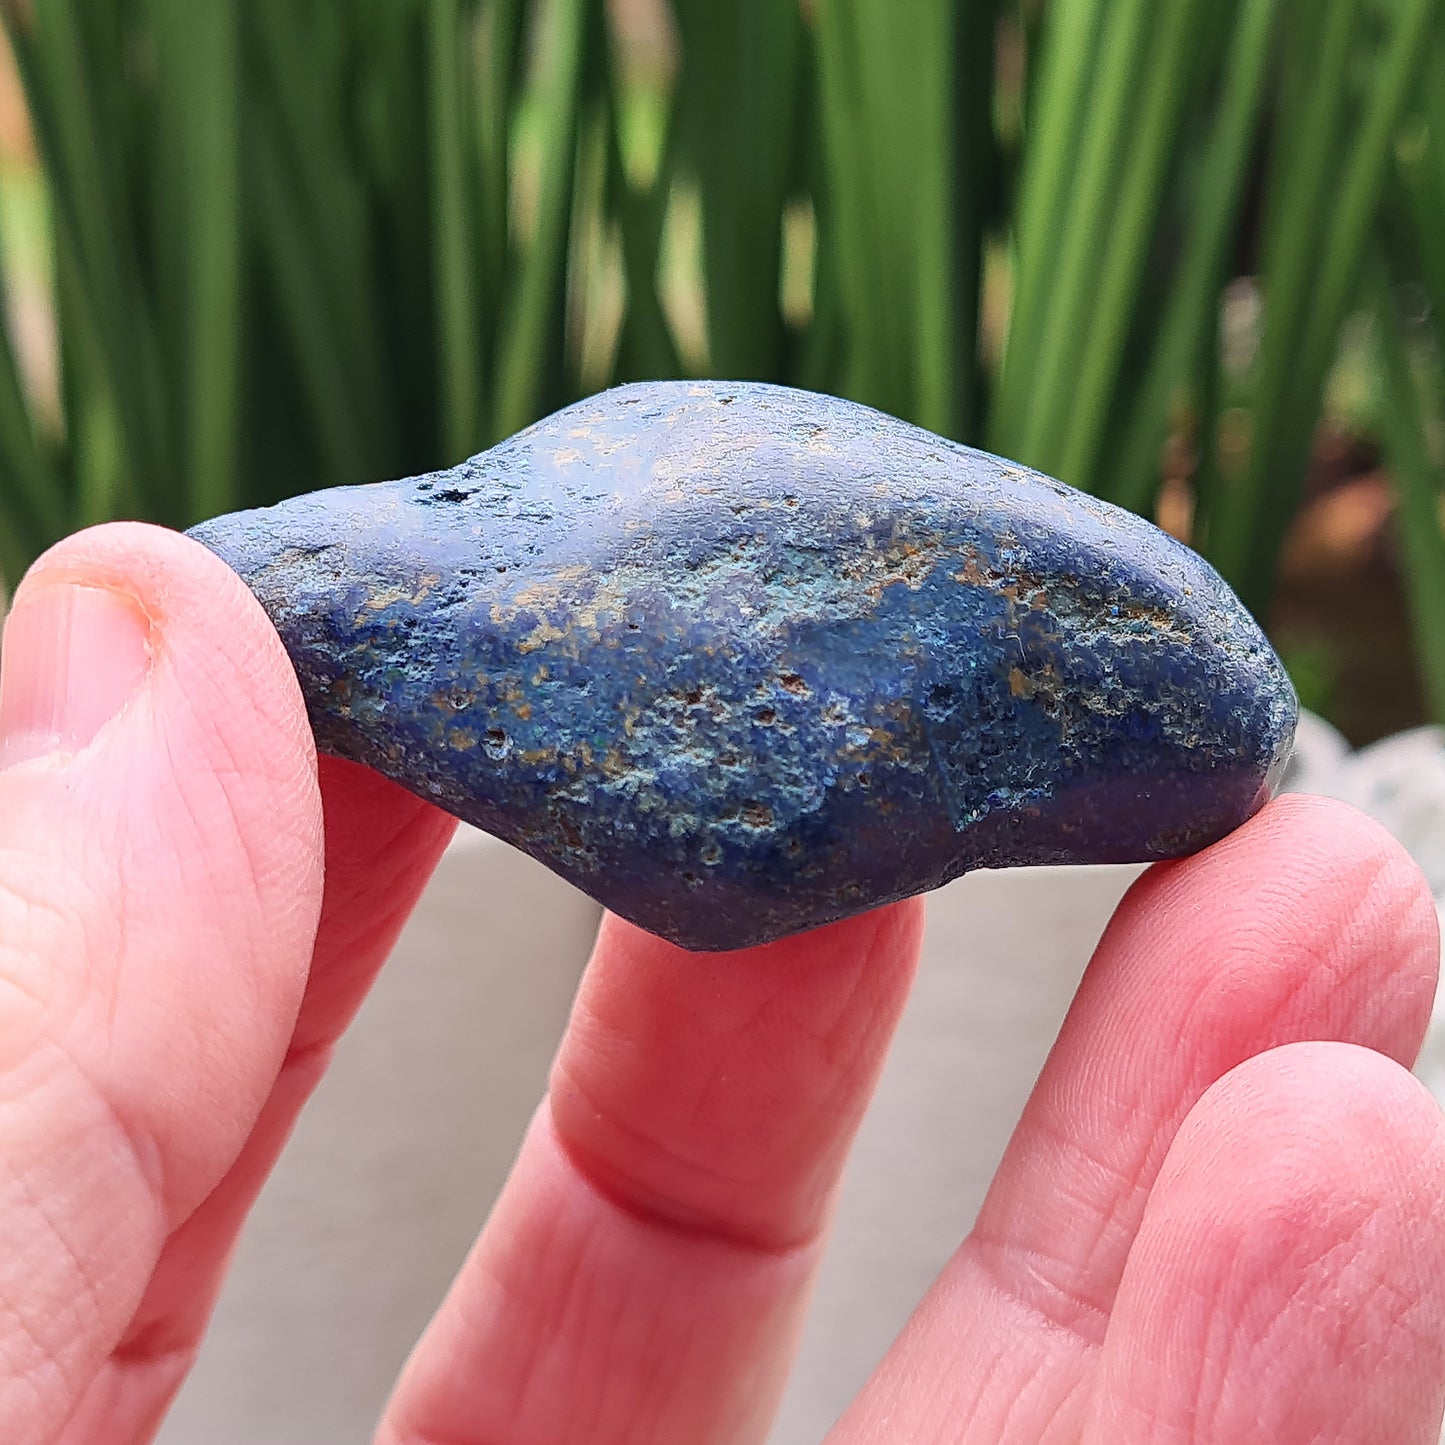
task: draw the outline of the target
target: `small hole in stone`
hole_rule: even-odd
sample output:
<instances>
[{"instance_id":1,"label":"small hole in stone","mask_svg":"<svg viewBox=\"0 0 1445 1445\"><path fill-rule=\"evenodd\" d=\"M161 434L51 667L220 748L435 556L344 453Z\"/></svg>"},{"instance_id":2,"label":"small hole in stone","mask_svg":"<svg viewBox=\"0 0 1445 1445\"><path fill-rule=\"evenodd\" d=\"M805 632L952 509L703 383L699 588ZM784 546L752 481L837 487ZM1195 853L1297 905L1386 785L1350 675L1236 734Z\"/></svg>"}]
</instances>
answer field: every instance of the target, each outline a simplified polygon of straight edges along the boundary
<instances>
[{"instance_id":1,"label":"small hole in stone","mask_svg":"<svg viewBox=\"0 0 1445 1445\"><path fill-rule=\"evenodd\" d=\"M507 735L504 730L497 728L492 728L487 731L486 736L487 743L493 746L503 746L507 741Z\"/></svg>"},{"instance_id":2,"label":"small hole in stone","mask_svg":"<svg viewBox=\"0 0 1445 1445\"><path fill-rule=\"evenodd\" d=\"M765 708L758 711L756 715L756 720L760 725L769 726L773 724L777 721L777 715L776 711L770 708Z\"/></svg>"},{"instance_id":3,"label":"small hole in stone","mask_svg":"<svg viewBox=\"0 0 1445 1445\"><path fill-rule=\"evenodd\" d=\"M860 787L865 789L870 787L872 781L871 776L868 772L864 771L858 774L857 780Z\"/></svg>"},{"instance_id":4,"label":"small hole in stone","mask_svg":"<svg viewBox=\"0 0 1445 1445\"><path fill-rule=\"evenodd\" d=\"M695 688L688 691L684 694L684 702L691 706L699 705L702 701L702 693L700 689Z\"/></svg>"}]
</instances>

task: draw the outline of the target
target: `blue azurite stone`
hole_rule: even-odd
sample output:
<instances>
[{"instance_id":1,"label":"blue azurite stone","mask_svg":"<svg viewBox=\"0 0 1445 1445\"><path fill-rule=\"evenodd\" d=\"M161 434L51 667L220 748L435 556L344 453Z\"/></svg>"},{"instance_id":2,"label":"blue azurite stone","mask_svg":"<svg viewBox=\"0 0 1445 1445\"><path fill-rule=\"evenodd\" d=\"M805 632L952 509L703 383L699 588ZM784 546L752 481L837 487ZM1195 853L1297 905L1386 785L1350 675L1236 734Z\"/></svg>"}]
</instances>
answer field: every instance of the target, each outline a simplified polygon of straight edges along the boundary
<instances>
[{"instance_id":1,"label":"blue azurite stone","mask_svg":"<svg viewBox=\"0 0 1445 1445\"><path fill-rule=\"evenodd\" d=\"M666 383L629 386L575 405L450 471L393 483L337 489L209 522L194 532L243 576L273 618L298 672L321 748L362 762L531 854L620 914L690 948L724 949L765 941L939 885L977 866L1163 859L1200 849L1247 819L1274 786L1291 744L1297 703L1283 668L1251 617L1203 560L1144 521L1044 477L847 402L763 385Z\"/></svg>"}]
</instances>

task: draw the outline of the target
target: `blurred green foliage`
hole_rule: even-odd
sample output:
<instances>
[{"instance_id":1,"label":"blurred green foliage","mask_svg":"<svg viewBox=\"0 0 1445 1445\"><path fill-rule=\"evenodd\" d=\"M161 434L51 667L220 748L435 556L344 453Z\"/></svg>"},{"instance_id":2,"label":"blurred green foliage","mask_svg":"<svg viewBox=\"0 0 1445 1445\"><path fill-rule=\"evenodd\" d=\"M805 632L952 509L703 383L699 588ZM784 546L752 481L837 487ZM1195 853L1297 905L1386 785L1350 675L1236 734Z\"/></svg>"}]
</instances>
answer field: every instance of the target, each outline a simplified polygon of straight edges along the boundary
<instances>
[{"instance_id":1,"label":"blurred green foliage","mask_svg":"<svg viewBox=\"0 0 1445 1445\"><path fill-rule=\"evenodd\" d=\"M45 182L50 291L59 343L56 395L38 396L18 348L14 305L0 337L0 569L13 577L44 544L80 524L128 514L175 525L312 487L411 473L456 461L577 396L620 379L698 373L777 380L847 395L1024 461L1141 512L1154 509L1167 439L1193 449L1197 544L1258 612L1266 609L1347 321L1369 316L1381 379L1378 427L1401 491L1400 524L1424 672L1436 713L1445 718L1445 537L1441 531L1442 358L1445 342L1445 0L656 0L641 44L602 0L0 0L28 100ZM1229 344L1227 296L1254 306L1244 345Z\"/></svg>"}]
</instances>

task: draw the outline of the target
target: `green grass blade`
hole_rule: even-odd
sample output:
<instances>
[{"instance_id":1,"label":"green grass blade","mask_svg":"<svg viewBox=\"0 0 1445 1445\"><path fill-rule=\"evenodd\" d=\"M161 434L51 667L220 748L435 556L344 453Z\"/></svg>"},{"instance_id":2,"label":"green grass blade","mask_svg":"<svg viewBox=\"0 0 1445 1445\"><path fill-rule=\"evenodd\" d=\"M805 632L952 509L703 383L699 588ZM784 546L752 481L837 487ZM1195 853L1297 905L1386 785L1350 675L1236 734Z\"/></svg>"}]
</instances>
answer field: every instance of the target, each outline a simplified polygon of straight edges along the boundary
<instances>
[{"instance_id":1,"label":"green grass blade","mask_svg":"<svg viewBox=\"0 0 1445 1445\"><path fill-rule=\"evenodd\" d=\"M13 313L9 308L13 277L9 257L0 249L0 389L0 511L8 514L10 535L31 549L25 561L70 530L65 480L41 437L21 376L11 324ZM13 581L19 575L6 563L5 574ZM0 194L8 202L3 185Z\"/></svg>"},{"instance_id":2,"label":"green grass blade","mask_svg":"<svg viewBox=\"0 0 1445 1445\"><path fill-rule=\"evenodd\" d=\"M889 297L888 288L894 279L885 268L856 115L862 82L861 65L849 6L829 3L814 20L825 180L818 196L819 253L828 252L829 298L819 292L818 305L830 304L840 332L846 331L846 359L840 373L840 388L855 399L897 410L907 382L901 350L888 331L900 318L901 305ZM870 304L870 286L876 289L877 304Z\"/></svg>"},{"instance_id":3,"label":"green grass blade","mask_svg":"<svg viewBox=\"0 0 1445 1445\"><path fill-rule=\"evenodd\" d=\"M1445 187L1437 166L1435 127L1433 122L1423 123L1402 147L1398 163L1401 184L1399 192L1404 226L1409 230L1414 271L1429 297L1431 318L1436 326L1438 343L1445 349Z\"/></svg>"},{"instance_id":4,"label":"green grass blade","mask_svg":"<svg viewBox=\"0 0 1445 1445\"><path fill-rule=\"evenodd\" d=\"M617 54L609 55L607 99L609 108L608 207L621 233L626 300L616 362L617 381L679 376L682 372L680 356L663 307L658 281L663 231L676 160L675 110L667 107L657 169L645 189L631 180L623 153L622 134L629 102Z\"/></svg>"},{"instance_id":5,"label":"green grass blade","mask_svg":"<svg viewBox=\"0 0 1445 1445\"><path fill-rule=\"evenodd\" d=\"M1194 77L1206 52L1204 45L1212 0L1177 0L1165 9L1146 71L1135 133L1128 146L1118 197L1107 236L1094 238L1104 253L1089 318L1083 328L1071 396L1066 403L1059 474L1087 490L1098 490L1100 452L1116 403L1121 360L1143 281L1149 246L1154 239L1160 200Z\"/></svg>"},{"instance_id":6,"label":"green grass blade","mask_svg":"<svg viewBox=\"0 0 1445 1445\"><path fill-rule=\"evenodd\" d=\"M897 307L884 305L871 314L866 301L870 276L882 293L892 279L885 272L867 185L866 162L851 113L856 109L861 85L860 65L850 9L829 3L814 19L815 48L821 116L820 141L826 171L817 198L818 245L832 263L825 269L832 286L832 303L840 332L847 328L846 359L840 371L840 388L854 398L887 407L893 399L880 392L887 379L869 373L891 373L895 380L902 378L902 357L891 353L886 335L865 333L870 316L884 311L896 319Z\"/></svg>"},{"instance_id":7,"label":"green grass blade","mask_svg":"<svg viewBox=\"0 0 1445 1445\"><path fill-rule=\"evenodd\" d=\"M316 262L302 217L300 200L280 156L282 145L271 110L257 105L248 119L253 139L247 153L250 169L248 190L253 199L256 223L282 305L284 325L305 392L325 471L313 481L318 486L375 479L367 466L376 462L378 448L375 439L367 435L367 420L348 385L346 341L328 314L324 293L317 283Z\"/></svg>"},{"instance_id":8,"label":"green grass blade","mask_svg":"<svg viewBox=\"0 0 1445 1445\"><path fill-rule=\"evenodd\" d=\"M985 380L980 352L985 253L989 225L996 205L1001 163L998 138L994 129L998 0L977 0L957 7L953 83L955 87L951 197L952 256L954 304L951 315L940 307L939 314L952 327L957 349L953 435L980 445L985 441ZM927 314L931 302L925 294L919 301ZM951 259L945 255L937 263L948 267Z\"/></svg>"},{"instance_id":9,"label":"green grass blade","mask_svg":"<svg viewBox=\"0 0 1445 1445\"><path fill-rule=\"evenodd\" d=\"M535 82L535 114L541 130L541 170L535 226L518 261L513 292L509 295L498 338L491 429L493 437L507 436L532 422L548 405L561 399L558 373L565 329L565 276L575 180L586 39L592 15L589 0L556 0L547 13L552 27L539 51L542 66Z\"/></svg>"},{"instance_id":10,"label":"green grass blade","mask_svg":"<svg viewBox=\"0 0 1445 1445\"><path fill-rule=\"evenodd\" d=\"M1306 314L1311 304L1332 184L1336 182L1347 107L1349 67L1354 51L1360 0L1329 0L1322 22L1297 3L1285 35L1292 36L1301 26L1319 29L1310 84L1296 83L1284 92L1292 107L1277 114L1270 213L1267 217L1264 287L1265 313L1253 402L1254 430L1250 462L1241 478L1219 478L1218 495L1211 498L1207 544L1208 556L1237 590L1244 590L1252 566L1255 538L1265 529L1265 513L1277 505L1281 481L1274 473L1294 373L1300 362ZM1256 589L1245 601L1262 609L1265 599Z\"/></svg>"},{"instance_id":11,"label":"green grass blade","mask_svg":"<svg viewBox=\"0 0 1445 1445\"><path fill-rule=\"evenodd\" d=\"M168 267L156 277L160 302L175 297L182 316L170 383L179 415L188 520L196 520L242 505L237 457L242 295L239 105L239 36L235 0L210 0L203 6L184 0L153 0L159 79L167 86L156 140L176 151L166 170L175 183L161 220Z\"/></svg>"},{"instance_id":12,"label":"green grass blade","mask_svg":"<svg viewBox=\"0 0 1445 1445\"><path fill-rule=\"evenodd\" d=\"M1272 52L1271 41L1280 11L1278 0L1242 0L1225 61L1223 93L1205 143L1203 169L1191 209L1191 227L1185 243L1185 252L1169 294L1153 355L1112 465L1100 470L1098 490L1115 502L1141 512L1149 508L1158 479L1158 458L1168 432L1173 401L1190 378L1211 378L1217 366L1209 338L1215 336L1223 286L1259 124Z\"/></svg>"},{"instance_id":13,"label":"green grass blade","mask_svg":"<svg viewBox=\"0 0 1445 1445\"><path fill-rule=\"evenodd\" d=\"M289 255L275 259L276 268L294 279L284 290L290 305L299 305L302 285L315 292L303 308L333 334L326 350L337 368L361 453L386 470L397 457L397 422L391 407L386 348L380 318L375 240L348 116L347 26L342 9L296 7L287 0L249 0L242 10L248 25L248 53L255 67L246 98L254 134L249 147L265 155L258 165L272 199L279 185L290 213L282 219L273 213L266 234L270 242L284 232ZM297 319L302 330L313 323ZM366 480L368 472L349 480ZM314 380L313 393L324 383Z\"/></svg>"},{"instance_id":14,"label":"green grass blade","mask_svg":"<svg viewBox=\"0 0 1445 1445\"><path fill-rule=\"evenodd\" d=\"M771 0L673 0L684 56L677 88L686 152L697 177L701 196L710 364L715 375L740 378L776 377L783 365L787 336L778 300L783 212L797 164L793 146L798 130L797 102L802 90L803 26L798 6Z\"/></svg>"},{"instance_id":15,"label":"green grass blade","mask_svg":"<svg viewBox=\"0 0 1445 1445\"><path fill-rule=\"evenodd\" d=\"M0 327L0 469L5 482L0 510L11 514L13 533L28 540L37 550L63 536L69 527L61 480L37 441L33 417L22 386L9 326Z\"/></svg>"},{"instance_id":16,"label":"green grass blade","mask_svg":"<svg viewBox=\"0 0 1445 1445\"><path fill-rule=\"evenodd\" d=\"M1117 166L1138 112L1153 27L1159 21L1152 0L1118 0L1106 26L1098 72L1079 145L1079 171L1069 202L1058 257L1058 280L1048 311L1030 403L1022 420L1015 456L1030 465L1057 472L1065 459L1069 403L1077 377L1103 261L1101 238L1107 234L1117 195Z\"/></svg>"},{"instance_id":17,"label":"green grass blade","mask_svg":"<svg viewBox=\"0 0 1445 1445\"><path fill-rule=\"evenodd\" d=\"M442 439L449 455L462 458L478 450L483 438L481 415L483 396L482 352L479 340L478 266L473 241L476 229L470 202L472 181L466 167L470 156L464 134L467 118L463 105L461 16L458 0L432 0L426 11L428 50L433 229L436 249L436 330L440 348Z\"/></svg>"},{"instance_id":18,"label":"green grass blade","mask_svg":"<svg viewBox=\"0 0 1445 1445\"><path fill-rule=\"evenodd\" d=\"M19 525L16 517L0 507L0 601L6 600L38 552L32 535Z\"/></svg>"},{"instance_id":19,"label":"green grass blade","mask_svg":"<svg viewBox=\"0 0 1445 1445\"><path fill-rule=\"evenodd\" d=\"M1041 56L1026 109L1022 175L1014 219L1013 297L1004 360L988 428L992 447L1012 455L1023 436L1046 329L1070 191L1089 101L1094 60L1107 6L1106 0L1054 0L1042 24Z\"/></svg>"},{"instance_id":20,"label":"green grass blade","mask_svg":"<svg viewBox=\"0 0 1445 1445\"><path fill-rule=\"evenodd\" d=\"M609 385L615 371L621 315L625 302L625 269L612 233L607 209L611 130L605 87L595 87L587 83L579 132L566 265L564 335L560 374L562 389L558 402L597 392Z\"/></svg>"},{"instance_id":21,"label":"green grass blade","mask_svg":"<svg viewBox=\"0 0 1445 1445\"><path fill-rule=\"evenodd\" d=\"M65 342L62 355L67 441L74 477L74 523L80 528L124 516L156 516L135 493L125 463L113 394L107 380L103 347L94 332L92 317L80 298L84 290L76 257L71 249L62 245L56 251L56 300Z\"/></svg>"},{"instance_id":22,"label":"green grass blade","mask_svg":"<svg viewBox=\"0 0 1445 1445\"><path fill-rule=\"evenodd\" d=\"M845 389L842 288L835 275L839 262L838 247L828 244L826 235L819 235L821 218L815 208L813 304L811 321L796 351L787 381L815 391L837 394ZM826 184L816 176L812 188L816 208L825 205ZM813 148L813 164L819 172L823 168L816 143Z\"/></svg>"},{"instance_id":23,"label":"green grass blade","mask_svg":"<svg viewBox=\"0 0 1445 1445\"><path fill-rule=\"evenodd\" d=\"M510 192L512 121L522 74L525 9L524 0L487 0L480 42L482 68L474 89L478 200L476 222L480 261L481 325L485 338L493 337L500 315L507 276L510 239Z\"/></svg>"},{"instance_id":24,"label":"green grass blade","mask_svg":"<svg viewBox=\"0 0 1445 1445\"><path fill-rule=\"evenodd\" d=\"M824 274L837 289L838 319L848 339L844 387L849 395L948 434L958 433L965 376L972 377L977 337L957 333L958 287L966 267L957 258L972 242L954 231L954 177L959 101L954 65L960 43L955 7L939 5L884 9L865 0L829 0L815 20L826 184L817 206L820 247L832 249Z\"/></svg>"},{"instance_id":25,"label":"green grass blade","mask_svg":"<svg viewBox=\"0 0 1445 1445\"><path fill-rule=\"evenodd\" d=\"M1305 334L1305 353L1321 366L1320 379L1333 359L1338 332L1354 294L1389 171L1394 145L1417 85L1431 36L1442 12L1439 0L1401 0L1388 48L1370 86L1364 114L1345 159L1342 184L1326 242ZM1317 404L1313 386L1301 386L1309 408Z\"/></svg>"},{"instance_id":26,"label":"green grass blade","mask_svg":"<svg viewBox=\"0 0 1445 1445\"><path fill-rule=\"evenodd\" d=\"M912 168L912 226L900 228L896 214L890 228L898 254L910 254L913 277L911 357L915 394L910 414L934 432L954 437L969 434L975 423L968 400L977 382L977 310L981 278L984 214L988 199L981 189L993 154L992 107L994 37L989 5L976 3L967 7L941 6L937 23L916 35L919 42L937 47L939 62L917 67L914 105L898 118L895 145L903 146L902 128L937 137L936 159ZM875 28L869 43L881 41Z\"/></svg>"},{"instance_id":27,"label":"green grass blade","mask_svg":"<svg viewBox=\"0 0 1445 1445\"><path fill-rule=\"evenodd\" d=\"M1396 485L1399 509L1396 530L1404 563L1406 590L1413 618L1416 649L1431 713L1437 722L1445 722L1445 534L1442 530L1442 476L1427 447L1427 422L1397 306L1382 263L1374 268L1378 353L1382 379L1382 427L1388 463Z\"/></svg>"},{"instance_id":28,"label":"green grass blade","mask_svg":"<svg viewBox=\"0 0 1445 1445\"><path fill-rule=\"evenodd\" d=\"M91 354L90 380L110 391L122 454L118 473L135 500L93 492L92 504L102 508L95 521L136 504L166 521L175 519L175 472L167 455L161 413L164 390L152 322L143 305L135 248L136 225L121 185L123 138L100 124L95 101L113 87L113 78L86 52L86 27L101 11L81 11L72 0L49 0L35 11L33 32L9 7L2 12L25 90L36 139L51 186L58 252L69 269L73 314L84 313Z\"/></svg>"},{"instance_id":29,"label":"green grass blade","mask_svg":"<svg viewBox=\"0 0 1445 1445\"><path fill-rule=\"evenodd\" d=\"M371 321L380 351L379 374L396 448L377 468L420 472L456 455L441 439L447 400L440 372L443 345L438 337L436 249L430 133L432 100L428 58L428 7L387 0L363 0L350 11L357 19L349 45L354 126L338 126L337 142L346 139L373 269L363 301L374 314ZM469 63L469 27L464 20L458 41L463 105L470 107L476 63ZM469 184L476 165L468 156L463 168Z\"/></svg>"},{"instance_id":30,"label":"green grass blade","mask_svg":"<svg viewBox=\"0 0 1445 1445\"><path fill-rule=\"evenodd\" d=\"M1419 237L1422 247L1429 243L1429 258L1425 275L1432 299L1432 311L1439 333L1442 355L1445 355L1445 34L1437 33L1430 57L1427 75L1421 89L1427 140L1426 161L1432 181L1430 190L1432 199L1428 215L1423 218L1430 234Z\"/></svg>"},{"instance_id":31,"label":"green grass blade","mask_svg":"<svg viewBox=\"0 0 1445 1445\"><path fill-rule=\"evenodd\" d=\"M1342 158L1326 140L1307 134L1299 142L1311 150L1309 196L1318 203L1298 218L1301 234L1319 228L1322 248L1299 246L1290 269L1273 280L1284 289L1269 295L1270 322L1278 304L1281 323L1268 330L1247 487L1216 519L1218 540L1210 550L1249 604L1262 609L1272 586L1279 550L1300 495L1324 388L1372 234L1394 147L1441 9L1436 0L1402 0L1365 94L1363 113L1353 127ZM1306 127L1318 123L1313 111L1299 122ZM1311 266L1308 251L1315 251L1317 262ZM1341 76L1348 56L1338 62Z\"/></svg>"}]
</instances>

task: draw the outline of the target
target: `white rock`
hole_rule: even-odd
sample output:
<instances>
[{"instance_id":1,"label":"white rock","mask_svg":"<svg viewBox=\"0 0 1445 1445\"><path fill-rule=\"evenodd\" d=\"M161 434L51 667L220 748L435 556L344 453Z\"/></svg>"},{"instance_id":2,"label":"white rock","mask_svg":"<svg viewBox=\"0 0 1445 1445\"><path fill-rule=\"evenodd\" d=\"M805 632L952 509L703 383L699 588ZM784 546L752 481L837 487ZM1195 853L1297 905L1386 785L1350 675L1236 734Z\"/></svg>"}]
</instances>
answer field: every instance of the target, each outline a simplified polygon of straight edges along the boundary
<instances>
[{"instance_id":1,"label":"white rock","mask_svg":"<svg viewBox=\"0 0 1445 1445\"><path fill-rule=\"evenodd\" d=\"M1284 786L1289 791L1331 796L1330 789L1341 764L1352 754L1347 739L1330 724L1310 713L1303 713L1300 718L1293 752L1286 771Z\"/></svg>"}]
</instances>

